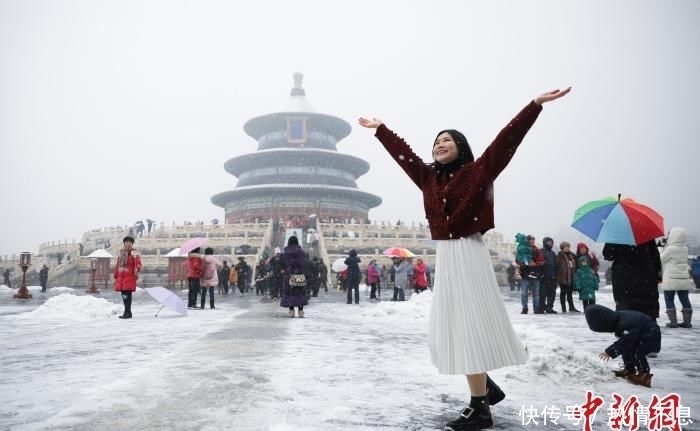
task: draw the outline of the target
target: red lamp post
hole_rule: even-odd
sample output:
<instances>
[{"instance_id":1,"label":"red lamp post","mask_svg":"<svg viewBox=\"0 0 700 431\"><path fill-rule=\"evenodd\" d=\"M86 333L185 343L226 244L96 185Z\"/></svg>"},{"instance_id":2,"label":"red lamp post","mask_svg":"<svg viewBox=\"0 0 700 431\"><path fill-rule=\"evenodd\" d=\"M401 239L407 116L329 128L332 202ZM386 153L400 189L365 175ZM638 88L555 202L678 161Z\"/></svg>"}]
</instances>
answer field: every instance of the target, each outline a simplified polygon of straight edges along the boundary
<instances>
[{"instance_id":1,"label":"red lamp post","mask_svg":"<svg viewBox=\"0 0 700 431\"><path fill-rule=\"evenodd\" d=\"M95 281L95 276L97 268L97 259L93 257L90 261L91 281L91 283L89 287L86 291L86 293L96 294L101 292L96 288Z\"/></svg>"},{"instance_id":2,"label":"red lamp post","mask_svg":"<svg viewBox=\"0 0 700 431\"><path fill-rule=\"evenodd\" d=\"M17 294L14 295L14 298L19 299L31 299L33 296L29 292L26 286L26 272L29 266L31 266L31 253L27 252L22 252L20 255L20 261L19 265L21 268L23 273L22 282Z\"/></svg>"}]
</instances>

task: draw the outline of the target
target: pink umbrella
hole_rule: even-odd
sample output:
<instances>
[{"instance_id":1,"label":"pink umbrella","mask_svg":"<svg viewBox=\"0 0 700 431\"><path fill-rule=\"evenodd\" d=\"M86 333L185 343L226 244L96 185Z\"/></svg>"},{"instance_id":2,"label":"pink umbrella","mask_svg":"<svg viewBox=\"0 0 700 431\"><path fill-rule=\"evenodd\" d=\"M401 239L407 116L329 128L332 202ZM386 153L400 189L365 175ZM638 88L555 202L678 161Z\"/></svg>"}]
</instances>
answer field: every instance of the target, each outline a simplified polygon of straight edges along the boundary
<instances>
[{"instance_id":1,"label":"pink umbrella","mask_svg":"<svg viewBox=\"0 0 700 431\"><path fill-rule=\"evenodd\" d=\"M411 257L415 257L416 255L409 250L405 248L399 247L392 247L383 251L383 255L391 256L396 257L404 257L402 258Z\"/></svg>"},{"instance_id":2,"label":"pink umbrella","mask_svg":"<svg viewBox=\"0 0 700 431\"><path fill-rule=\"evenodd\" d=\"M180 246L180 256L185 255L195 249L202 246L206 245L209 239L202 237L196 237L188 240Z\"/></svg>"}]
</instances>

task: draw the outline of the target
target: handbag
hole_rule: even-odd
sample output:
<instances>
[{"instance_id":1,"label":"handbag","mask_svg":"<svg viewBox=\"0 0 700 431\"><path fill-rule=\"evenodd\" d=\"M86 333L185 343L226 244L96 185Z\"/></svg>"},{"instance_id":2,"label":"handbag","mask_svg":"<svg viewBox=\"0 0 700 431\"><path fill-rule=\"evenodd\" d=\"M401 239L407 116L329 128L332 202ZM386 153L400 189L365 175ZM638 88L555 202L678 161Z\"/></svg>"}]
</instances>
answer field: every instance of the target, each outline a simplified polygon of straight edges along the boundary
<instances>
[{"instance_id":1,"label":"handbag","mask_svg":"<svg viewBox=\"0 0 700 431\"><path fill-rule=\"evenodd\" d=\"M307 284L306 276L302 273L303 274L292 274L290 275L289 284L290 287L305 287Z\"/></svg>"}]
</instances>

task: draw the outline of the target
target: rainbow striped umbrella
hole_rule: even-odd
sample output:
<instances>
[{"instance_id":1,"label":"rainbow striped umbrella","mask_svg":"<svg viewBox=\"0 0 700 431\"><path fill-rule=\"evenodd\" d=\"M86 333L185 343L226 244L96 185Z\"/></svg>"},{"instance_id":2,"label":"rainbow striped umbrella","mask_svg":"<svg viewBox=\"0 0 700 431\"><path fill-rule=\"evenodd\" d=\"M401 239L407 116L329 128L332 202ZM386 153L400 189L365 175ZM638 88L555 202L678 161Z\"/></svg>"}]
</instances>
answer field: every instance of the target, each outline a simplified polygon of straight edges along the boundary
<instances>
[{"instance_id":1,"label":"rainbow striped umbrella","mask_svg":"<svg viewBox=\"0 0 700 431\"><path fill-rule=\"evenodd\" d=\"M648 206L639 203L629 198L621 199L619 194L617 199L610 197L590 202L577 209L571 226L597 242L636 245L664 236L664 226L663 217Z\"/></svg>"}]
</instances>

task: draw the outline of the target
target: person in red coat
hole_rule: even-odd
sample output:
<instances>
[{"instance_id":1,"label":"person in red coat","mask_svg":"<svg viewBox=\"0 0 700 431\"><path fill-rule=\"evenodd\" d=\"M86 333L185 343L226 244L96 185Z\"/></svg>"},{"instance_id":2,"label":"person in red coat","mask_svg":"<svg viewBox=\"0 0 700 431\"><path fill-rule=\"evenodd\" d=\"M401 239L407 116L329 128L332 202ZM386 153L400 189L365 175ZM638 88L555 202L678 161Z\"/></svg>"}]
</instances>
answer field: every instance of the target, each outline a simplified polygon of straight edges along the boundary
<instances>
[{"instance_id":1,"label":"person in red coat","mask_svg":"<svg viewBox=\"0 0 700 431\"><path fill-rule=\"evenodd\" d=\"M191 309L197 309L197 298L201 290L201 277L203 276L204 268L203 260L200 252L200 248L198 247L188 253L188 258L187 265L188 271L187 275L188 285L188 303L187 307ZM204 302L200 308L204 309Z\"/></svg>"},{"instance_id":2,"label":"person in red coat","mask_svg":"<svg viewBox=\"0 0 700 431\"><path fill-rule=\"evenodd\" d=\"M114 271L114 287L115 291L120 291L124 305L124 313L119 317L122 319L128 319L132 318L131 306L132 300L132 292L135 291L139 273L142 267L139 252L133 248L134 242L134 238L130 236L123 237L123 247L120 251L117 260Z\"/></svg>"},{"instance_id":3,"label":"person in red coat","mask_svg":"<svg viewBox=\"0 0 700 431\"><path fill-rule=\"evenodd\" d=\"M377 293L380 280L380 273L375 259L372 259L368 265L367 270L367 274L366 278L367 284L371 285L370 299L377 299Z\"/></svg>"},{"instance_id":4,"label":"person in red coat","mask_svg":"<svg viewBox=\"0 0 700 431\"><path fill-rule=\"evenodd\" d=\"M427 289L428 285L427 276L426 278L427 267L421 258L418 258L416 262L413 267L413 271L415 280L414 289L415 293L419 293L423 292Z\"/></svg>"},{"instance_id":5,"label":"person in red coat","mask_svg":"<svg viewBox=\"0 0 700 431\"><path fill-rule=\"evenodd\" d=\"M515 332L504 305L489 252L482 235L494 226L494 181L508 164L542 110L541 104L555 100L569 93L569 88L547 92L534 98L506 125L480 157L475 158L467 140L462 133L454 129L442 130L431 144L433 163L425 163L406 142L378 119L359 118L359 125L376 130L375 136L399 166L421 191L432 239L436 241L435 277L429 322L428 339L432 361L440 374L465 375L472 399L458 417L446 425L446 430L478 430L493 427L493 421L489 406L502 400L506 395L487 377L488 370L525 363L527 355L520 339ZM453 97L444 95L436 98L437 104L454 102Z\"/></svg>"}]
</instances>

